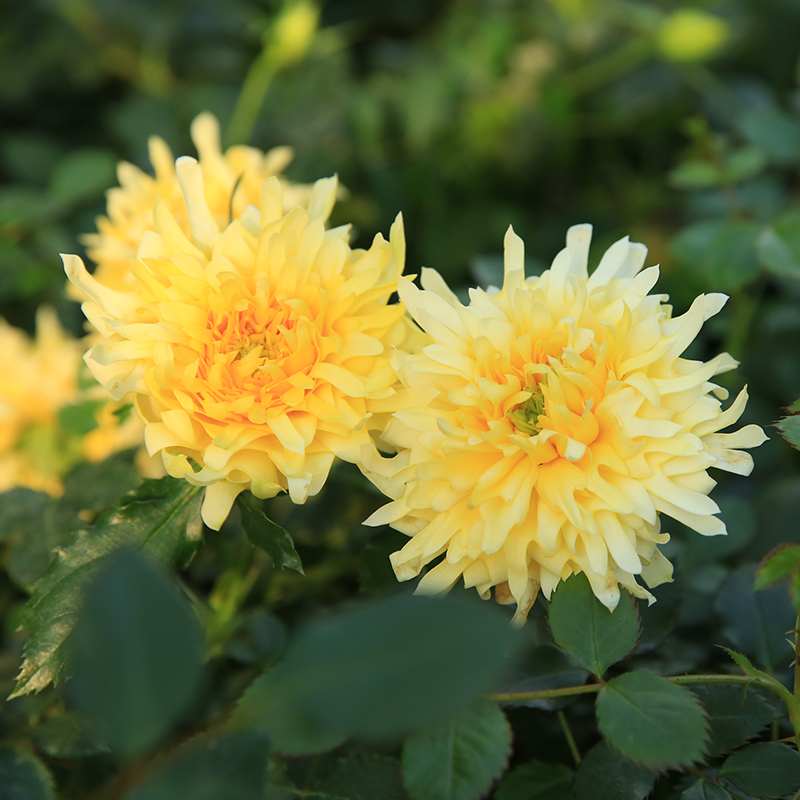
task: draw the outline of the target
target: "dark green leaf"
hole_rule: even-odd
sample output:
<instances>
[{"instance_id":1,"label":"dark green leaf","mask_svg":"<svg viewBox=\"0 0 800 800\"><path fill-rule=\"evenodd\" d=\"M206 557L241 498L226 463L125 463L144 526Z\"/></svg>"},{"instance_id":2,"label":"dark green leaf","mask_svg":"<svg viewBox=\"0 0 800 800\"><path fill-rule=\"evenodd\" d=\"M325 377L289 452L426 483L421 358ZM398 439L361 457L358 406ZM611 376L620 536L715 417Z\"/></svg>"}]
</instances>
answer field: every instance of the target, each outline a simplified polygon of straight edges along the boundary
<instances>
[{"instance_id":1,"label":"dark green leaf","mask_svg":"<svg viewBox=\"0 0 800 800\"><path fill-rule=\"evenodd\" d=\"M718 594L714 607L724 622L723 631L728 640L738 649L753 657L757 664L772 672L787 666L793 654L786 640L786 631L793 629L796 616L787 593L783 587L779 586L756 592L752 589L755 576L755 565L744 565L731 574Z\"/></svg>"},{"instance_id":2,"label":"dark green leaf","mask_svg":"<svg viewBox=\"0 0 800 800\"><path fill-rule=\"evenodd\" d=\"M195 800L262 800L267 774L269 742L264 733L250 731L236 733L225 737L203 736L191 741L161 762L159 771L142 785L125 795L125 800L176 800L180 798Z\"/></svg>"},{"instance_id":3,"label":"dark green leaf","mask_svg":"<svg viewBox=\"0 0 800 800\"><path fill-rule=\"evenodd\" d=\"M446 725L415 733L407 739L403 748L402 765L403 781L413 800L475 800L484 795L506 767L511 749L511 731L503 712L494 704L482 699L465 709Z\"/></svg>"},{"instance_id":4,"label":"dark green leaf","mask_svg":"<svg viewBox=\"0 0 800 800\"><path fill-rule=\"evenodd\" d=\"M40 690L52 681L57 683L63 676L65 665L64 645L75 624L82 591L103 565L106 557L123 547L135 547L160 560L180 567L187 563L201 541L200 490L180 480L167 478L160 481L147 481L124 498L121 506L102 515L94 526L78 531L72 543L58 551L48 571L36 584L36 591L23 610L21 625L29 631L24 660L13 696Z\"/></svg>"},{"instance_id":5,"label":"dark green leaf","mask_svg":"<svg viewBox=\"0 0 800 800\"><path fill-rule=\"evenodd\" d=\"M510 771L501 781L494 795L494 800L562 800L569 797L574 778L574 772L569 768L562 764L545 763L540 761L532 761Z\"/></svg>"},{"instance_id":6,"label":"dark green leaf","mask_svg":"<svg viewBox=\"0 0 800 800\"><path fill-rule=\"evenodd\" d=\"M604 742L599 742L583 759L577 771L575 779L575 797L583 800L643 800L651 791L656 781L656 773L632 762L610 749Z\"/></svg>"},{"instance_id":7,"label":"dark green leaf","mask_svg":"<svg viewBox=\"0 0 800 800\"><path fill-rule=\"evenodd\" d=\"M731 795L720 785L709 780L702 779L698 781L681 794L681 800L732 800Z\"/></svg>"},{"instance_id":8,"label":"dark green leaf","mask_svg":"<svg viewBox=\"0 0 800 800\"><path fill-rule=\"evenodd\" d=\"M402 595L365 605L307 625L289 646L283 663L258 679L245 694L234 715L233 726L265 726L273 736L274 749L286 753L311 752L328 747L347 735L384 736L400 735L450 717L494 685L506 667L518 638L500 609L451 597L421 598Z\"/></svg>"},{"instance_id":9,"label":"dark green leaf","mask_svg":"<svg viewBox=\"0 0 800 800\"><path fill-rule=\"evenodd\" d=\"M765 154L759 148L753 147L743 147L731 154L728 160L725 171L725 176L728 181L732 183L737 183L749 179L753 177L763 170L766 165L767 161Z\"/></svg>"},{"instance_id":10,"label":"dark green leaf","mask_svg":"<svg viewBox=\"0 0 800 800\"><path fill-rule=\"evenodd\" d=\"M783 744L770 742L750 745L732 754L724 763L719 774L744 792L763 798L779 798L797 791L800 787L800 754L795 750Z\"/></svg>"},{"instance_id":11,"label":"dark green leaf","mask_svg":"<svg viewBox=\"0 0 800 800\"><path fill-rule=\"evenodd\" d=\"M51 181L50 190L52 197L63 205L71 205L98 197L114 183L115 164L116 160L112 153L105 150L87 149L71 151L57 166Z\"/></svg>"},{"instance_id":12,"label":"dark green leaf","mask_svg":"<svg viewBox=\"0 0 800 800\"><path fill-rule=\"evenodd\" d=\"M354 753L337 758L330 770L320 777L313 780L310 787L302 793L306 798L310 789L317 795L350 800L408 800L403 786L399 759L388 756L367 752Z\"/></svg>"},{"instance_id":13,"label":"dark green leaf","mask_svg":"<svg viewBox=\"0 0 800 800\"><path fill-rule=\"evenodd\" d=\"M770 587L790 577L800 564L800 545L792 544L783 544L775 548L765 556L758 568L753 586L756 591Z\"/></svg>"},{"instance_id":14,"label":"dark green leaf","mask_svg":"<svg viewBox=\"0 0 800 800\"><path fill-rule=\"evenodd\" d=\"M799 398L786 408L786 411L793 413L800 414L800 398Z\"/></svg>"},{"instance_id":15,"label":"dark green leaf","mask_svg":"<svg viewBox=\"0 0 800 800\"><path fill-rule=\"evenodd\" d=\"M52 779L46 767L29 751L16 747L5 746L0 748L0 799L5 800L55 800L56 796Z\"/></svg>"},{"instance_id":16,"label":"dark green leaf","mask_svg":"<svg viewBox=\"0 0 800 800\"><path fill-rule=\"evenodd\" d=\"M65 712L53 716L36 726L33 732L33 739L37 747L48 756L59 759L78 759L104 752L108 752L108 747L97 740L96 735L90 728L86 721L77 714L72 712Z\"/></svg>"},{"instance_id":17,"label":"dark green leaf","mask_svg":"<svg viewBox=\"0 0 800 800\"><path fill-rule=\"evenodd\" d=\"M295 549L292 538L286 530L269 519L264 513L259 502L249 493L239 495L237 503L241 511L242 525L250 542L255 546L265 551L272 559L277 567L292 569L304 575L301 560Z\"/></svg>"},{"instance_id":18,"label":"dark green leaf","mask_svg":"<svg viewBox=\"0 0 800 800\"><path fill-rule=\"evenodd\" d=\"M775 423L775 427L779 430L785 439L796 449L800 449L800 414L796 414L784 418Z\"/></svg>"},{"instance_id":19,"label":"dark green leaf","mask_svg":"<svg viewBox=\"0 0 800 800\"><path fill-rule=\"evenodd\" d=\"M780 164L788 164L796 162L800 156L800 125L796 119L779 108L766 109L760 108L745 112L739 121L742 132L748 140L766 152L770 159Z\"/></svg>"},{"instance_id":20,"label":"dark green leaf","mask_svg":"<svg viewBox=\"0 0 800 800\"><path fill-rule=\"evenodd\" d=\"M130 758L148 750L169 732L194 698L200 681L203 637L195 615L170 578L148 561L128 549L103 560L105 565L87 590L72 637L73 673L68 689L75 705L93 722L101 737L120 755Z\"/></svg>"},{"instance_id":21,"label":"dark green leaf","mask_svg":"<svg viewBox=\"0 0 800 800\"><path fill-rule=\"evenodd\" d=\"M25 488L16 488L0 494L0 542L19 533L23 533L34 525L41 525L43 507L49 500L48 495Z\"/></svg>"},{"instance_id":22,"label":"dark green leaf","mask_svg":"<svg viewBox=\"0 0 800 800\"><path fill-rule=\"evenodd\" d=\"M626 591L622 591L619 602L615 610L611 612L596 598L585 575L579 573L560 583L550 602L548 610L548 620L555 642L562 648L579 664L596 675L601 676L607 668L627 656L636 646L639 635L639 618L635 601Z\"/></svg>"},{"instance_id":23,"label":"dark green leaf","mask_svg":"<svg viewBox=\"0 0 800 800\"><path fill-rule=\"evenodd\" d=\"M707 737L706 720L702 706L691 692L647 671L640 670L624 674L608 682L599 693L597 700L597 714L600 730L607 741L624 756L651 769L662 769L690 764L701 758Z\"/></svg>"},{"instance_id":24,"label":"dark green leaf","mask_svg":"<svg viewBox=\"0 0 800 800\"><path fill-rule=\"evenodd\" d=\"M713 755L725 753L744 744L757 735L776 717L776 711L769 701L755 688L751 687L746 690L736 686L713 685L691 690L697 695L706 711L710 730L709 753Z\"/></svg>"}]
</instances>

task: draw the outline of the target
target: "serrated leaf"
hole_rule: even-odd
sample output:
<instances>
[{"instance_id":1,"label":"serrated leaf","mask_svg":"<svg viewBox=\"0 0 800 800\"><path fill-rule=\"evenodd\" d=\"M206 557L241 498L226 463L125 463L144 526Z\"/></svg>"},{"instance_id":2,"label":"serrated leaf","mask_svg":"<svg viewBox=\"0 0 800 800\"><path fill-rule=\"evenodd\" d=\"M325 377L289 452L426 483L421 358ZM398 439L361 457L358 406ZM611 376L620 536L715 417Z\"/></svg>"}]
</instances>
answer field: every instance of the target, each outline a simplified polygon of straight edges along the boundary
<instances>
[{"instance_id":1,"label":"serrated leaf","mask_svg":"<svg viewBox=\"0 0 800 800\"><path fill-rule=\"evenodd\" d=\"M734 753L727 758L720 771L719 776L729 781L742 791L760 798L779 798L797 791L800 787L800 753L784 744L770 742L750 745Z\"/></svg>"},{"instance_id":2,"label":"serrated leaf","mask_svg":"<svg viewBox=\"0 0 800 800\"><path fill-rule=\"evenodd\" d=\"M579 573L560 583L550 602L548 609L548 620L555 642L582 667L601 677L607 668L627 656L636 646L639 635L639 618L635 601L629 593L622 590L619 603L612 613L596 598L585 575Z\"/></svg>"},{"instance_id":3,"label":"serrated leaf","mask_svg":"<svg viewBox=\"0 0 800 800\"><path fill-rule=\"evenodd\" d=\"M503 712L493 703L482 699L465 709L446 725L413 734L406 741L403 748L402 767L404 785L413 800L475 800L485 794L506 767L511 749L511 731Z\"/></svg>"},{"instance_id":4,"label":"serrated leaf","mask_svg":"<svg viewBox=\"0 0 800 800\"><path fill-rule=\"evenodd\" d=\"M757 255L762 265L772 273L783 277L796 279L800 278L800 216L795 211L783 215L771 225L764 228L758 236L756 244Z\"/></svg>"},{"instance_id":5,"label":"serrated leaf","mask_svg":"<svg viewBox=\"0 0 800 800\"><path fill-rule=\"evenodd\" d=\"M776 711L767 699L754 687L748 687L746 691L738 686L711 685L702 688L698 687L692 690L698 697L706 711L709 727L710 739L707 751L712 755L722 754L742 745L760 733L776 716Z\"/></svg>"},{"instance_id":6,"label":"serrated leaf","mask_svg":"<svg viewBox=\"0 0 800 800\"><path fill-rule=\"evenodd\" d=\"M60 427L68 434L74 436L84 436L97 428L99 424L96 415L97 410L104 405L106 401L88 401L80 404L63 406L58 413Z\"/></svg>"},{"instance_id":7,"label":"serrated leaf","mask_svg":"<svg viewBox=\"0 0 800 800\"><path fill-rule=\"evenodd\" d=\"M575 797L585 800L642 800L651 792L657 777L655 773L627 759L607 746L604 742L600 742L582 759L575 776Z\"/></svg>"},{"instance_id":8,"label":"serrated leaf","mask_svg":"<svg viewBox=\"0 0 800 800\"><path fill-rule=\"evenodd\" d=\"M493 796L495 800L563 800L569 796L574 780L574 771L563 764L546 763L534 760L512 770L504 776Z\"/></svg>"},{"instance_id":9,"label":"serrated leaf","mask_svg":"<svg viewBox=\"0 0 800 800\"><path fill-rule=\"evenodd\" d=\"M585 684L589 676L585 670L575 666L564 652L551 645L542 645L525 652L524 657L517 662L514 677L500 690L505 693L538 691L568 687ZM570 702L572 697L511 701L502 705L519 706L549 710L557 709Z\"/></svg>"},{"instance_id":10,"label":"serrated leaf","mask_svg":"<svg viewBox=\"0 0 800 800\"><path fill-rule=\"evenodd\" d=\"M249 540L253 545L265 551L272 559L276 566L283 568L288 568L304 574L301 560L295 549L291 535L283 528L268 518L265 514L258 501L249 493L238 495L237 502L241 512L242 525Z\"/></svg>"},{"instance_id":11,"label":"serrated leaf","mask_svg":"<svg viewBox=\"0 0 800 800\"><path fill-rule=\"evenodd\" d=\"M702 779L698 781L681 794L681 800L732 800L731 795L719 784L709 780Z\"/></svg>"},{"instance_id":12,"label":"serrated leaf","mask_svg":"<svg viewBox=\"0 0 800 800\"><path fill-rule=\"evenodd\" d=\"M455 597L423 598L400 595L361 606L304 626L289 645L283 662L257 680L244 695L233 716L233 727L265 727L273 737L274 749L287 754L319 751L350 735L386 737L404 734L452 716L494 685L506 667L518 641L518 633L509 627L504 613L492 606L462 601Z\"/></svg>"},{"instance_id":13,"label":"serrated leaf","mask_svg":"<svg viewBox=\"0 0 800 800\"><path fill-rule=\"evenodd\" d=\"M111 556L85 593L77 622L73 632L71 649L73 674L67 688L74 705L92 722L102 738L117 753L128 759L144 753L166 735L194 699L199 685L204 640L196 616L171 579L152 562L127 549Z\"/></svg>"},{"instance_id":14,"label":"serrated leaf","mask_svg":"<svg viewBox=\"0 0 800 800\"><path fill-rule=\"evenodd\" d=\"M124 795L125 800L175 800L181 798L196 800L221 800L227 798L238 800L262 800L267 774L269 743L266 735L256 731L246 731L224 736L204 735L192 740L160 762L157 771L140 786Z\"/></svg>"},{"instance_id":15,"label":"serrated leaf","mask_svg":"<svg viewBox=\"0 0 800 800\"><path fill-rule=\"evenodd\" d=\"M708 735L705 715L701 704L691 692L666 680L651 672L640 670L624 674L608 682L597 696L597 715L600 731L609 744L626 757L650 769L658 770L691 764L701 758Z\"/></svg>"},{"instance_id":16,"label":"serrated leaf","mask_svg":"<svg viewBox=\"0 0 800 800\"><path fill-rule=\"evenodd\" d=\"M757 569L754 585L756 591L770 587L791 576L800 564L800 545L794 544L782 544L775 548L766 555Z\"/></svg>"},{"instance_id":17,"label":"serrated leaf","mask_svg":"<svg viewBox=\"0 0 800 800\"><path fill-rule=\"evenodd\" d=\"M38 522L41 518L42 508L47 502L49 498L46 494L25 488L16 488L0 494L0 541L4 541L23 530L34 520Z\"/></svg>"},{"instance_id":18,"label":"serrated leaf","mask_svg":"<svg viewBox=\"0 0 800 800\"><path fill-rule=\"evenodd\" d=\"M58 683L65 671L64 645L75 624L83 588L91 581L110 555L123 547L133 547L167 563L182 567L188 562L201 541L200 489L182 481L166 477L159 481L147 481L124 498L120 507L103 514L95 525L77 532L72 543L59 551L49 569L35 585L35 592L24 608L19 624L29 631L23 663L13 697L42 689L51 682Z\"/></svg>"},{"instance_id":19,"label":"serrated leaf","mask_svg":"<svg viewBox=\"0 0 800 800\"><path fill-rule=\"evenodd\" d=\"M780 432L783 437L796 449L800 449L800 414L794 414L794 415L786 417L773 424Z\"/></svg>"},{"instance_id":20,"label":"serrated leaf","mask_svg":"<svg viewBox=\"0 0 800 800\"><path fill-rule=\"evenodd\" d=\"M331 768L323 775L314 779L308 789L304 790L302 796L307 797L310 789L315 796L340 797L349 800L408 800L402 784L400 761L396 758L375 753L366 752L349 754L336 759Z\"/></svg>"},{"instance_id":21,"label":"serrated leaf","mask_svg":"<svg viewBox=\"0 0 800 800\"><path fill-rule=\"evenodd\" d=\"M0 750L0 799L5 800L55 800L56 795L51 777L45 765L30 752L19 747L3 746Z\"/></svg>"}]
</instances>

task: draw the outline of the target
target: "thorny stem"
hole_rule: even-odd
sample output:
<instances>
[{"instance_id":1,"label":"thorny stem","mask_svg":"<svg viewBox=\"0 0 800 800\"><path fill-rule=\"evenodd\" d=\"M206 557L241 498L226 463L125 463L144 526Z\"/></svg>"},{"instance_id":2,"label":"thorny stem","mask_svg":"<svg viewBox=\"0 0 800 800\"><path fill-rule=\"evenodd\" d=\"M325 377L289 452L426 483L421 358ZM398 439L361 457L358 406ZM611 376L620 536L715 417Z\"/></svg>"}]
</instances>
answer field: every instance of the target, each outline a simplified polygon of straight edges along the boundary
<instances>
[{"instance_id":1,"label":"thorny stem","mask_svg":"<svg viewBox=\"0 0 800 800\"><path fill-rule=\"evenodd\" d=\"M559 710L557 713L557 717L564 733L564 735L571 753L576 765L579 766L581 762L581 757L569 724L563 711Z\"/></svg>"}]
</instances>

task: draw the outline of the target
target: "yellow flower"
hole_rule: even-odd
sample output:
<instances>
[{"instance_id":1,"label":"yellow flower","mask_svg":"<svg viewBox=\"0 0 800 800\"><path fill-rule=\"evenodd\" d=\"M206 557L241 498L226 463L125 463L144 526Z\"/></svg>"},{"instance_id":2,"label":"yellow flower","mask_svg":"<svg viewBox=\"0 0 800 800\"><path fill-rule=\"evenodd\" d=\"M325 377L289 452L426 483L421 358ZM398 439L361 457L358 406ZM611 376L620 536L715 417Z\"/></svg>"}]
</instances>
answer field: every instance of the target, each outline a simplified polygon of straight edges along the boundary
<instances>
[{"instance_id":1,"label":"yellow flower","mask_svg":"<svg viewBox=\"0 0 800 800\"><path fill-rule=\"evenodd\" d=\"M401 218L393 226L389 244L378 234L369 250L350 250L347 227L326 230L324 223L335 200L336 178L316 182L306 208L295 206L286 214L282 183L275 176L261 183L259 206L250 206L228 225L218 223L207 202L202 167L192 158L182 157L175 163L192 228L187 237L167 203L156 201L154 234L145 237L130 269L136 283L132 292L115 291L92 278L76 256L64 256L68 278L90 299L82 306L89 320L105 339L87 352L86 363L115 400L133 391L137 409L146 424L145 439L150 454L161 452L167 472L207 488L202 513L208 526L219 528L238 493L248 488L261 499L286 490L298 504L321 489L335 456L353 461L369 438L369 418L392 409L395 378L387 348L402 341L404 308L386 302L395 289L405 256Z\"/></svg>"},{"instance_id":2,"label":"yellow flower","mask_svg":"<svg viewBox=\"0 0 800 800\"><path fill-rule=\"evenodd\" d=\"M703 61L713 57L723 47L730 37L729 25L722 19L699 10L686 8L679 10L668 16L660 27L657 37L658 48L667 59L680 62Z\"/></svg>"},{"instance_id":3,"label":"yellow flower","mask_svg":"<svg viewBox=\"0 0 800 800\"><path fill-rule=\"evenodd\" d=\"M59 452L56 444L59 410L64 406L75 402L78 396L77 379L82 350L78 341L70 338L62 329L53 308L39 307L36 318L36 339L32 342L25 333L0 320L0 492L20 485L55 495L61 492L60 473L64 454Z\"/></svg>"},{"instance_id":4,"label":"yellow flower","mask_svg":"<svg viewBox=\"0 0 800 800\"><path fill-rule=\"evenodd\" d=\"M523 243L510 228L505 241L505 276L502 291L471 290L469 306L462 305L434 270L422 270L422 291L402 277L398 287L401 300L428 337L414 353L397 353L394 366L405 388L429 389L426 401L397 411L382 436L399 454L390 459L364 448L364 472L393 501L376 512L366 524L390 524L412 538L391 560L398 579L407 581L441 557L419 582L420 593L446 592L460 577L487 599L493 586L497 601L517 604L516 621L523 622L540 587L547 597L570 574L585 572L597 597L611 610L617 605L620 584L639 597L655 598L635 580L640 575L650 588L671 578L672 567L656 547L670 538L660 531L659 513L664 513L705 535L725 534L718 507L707 495L715 483L706 472L710 466L745 475L752 469L752 458L739 449L760 445L767 437L755 424L729 434L718 433L740 417L748 397L744 390L725 412L719 403L728 393L709 381L737 364L727 353L704 363L680 357L707 319L721 309L727 297L718 293L699 297L684 316L673 317L665 295L648 295L659 275L657 267L642 270L647 248L623 238L609 249L590 278L586 272L591 226L581 225L569 229L566 247L541 277L525 279Z\"/></svg>"},{"instance_id":5,"label":"yellow flower","mask_svg":"<svg viewBox=\"0 0 800 800\"><path fill-rule=\"evenodd\" d=\"M118 167L119 187L108 191L108 216L97 218L98 233L83 236L89 257L98 265L94 275L99 282L111 288L123 291L134 289L137 283L130 271L130 260L135 258L142 239L154 230L153 208L157 197L168 207L182 231L188 235L191 231L190 219L169 147L160 137L152 137L149 142L150 159L155 171L154 179L130 163L121 162ZM191 126L191 135L198 152L203 179L206 202L216 225L224 228L232 218L238 218L247 206L258 204L261 183L268 177L278 175L292 159L293 153L289 147L276 147L266 153L251 147L235 145L222 154L219 125L213 114L205 112L195 118ZM310 187L291 183L280 177L284 192L285 209L308 202ZM71 286L70 296L77 300L86 299Z\"/></svg>"}]
</instances>

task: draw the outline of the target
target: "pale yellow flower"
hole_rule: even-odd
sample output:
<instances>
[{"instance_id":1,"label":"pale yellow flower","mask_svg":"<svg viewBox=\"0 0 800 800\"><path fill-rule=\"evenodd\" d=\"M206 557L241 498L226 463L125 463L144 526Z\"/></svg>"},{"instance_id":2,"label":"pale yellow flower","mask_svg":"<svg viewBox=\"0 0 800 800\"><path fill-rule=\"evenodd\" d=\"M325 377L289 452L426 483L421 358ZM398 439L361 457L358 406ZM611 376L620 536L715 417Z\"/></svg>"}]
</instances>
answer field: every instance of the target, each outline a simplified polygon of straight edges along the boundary
<instances>
[{"instance_id":1,"label":"pale yellow flower","mask_svg":"<svg viewBox=\"0 0 800 800\"><path fill-rule=\"evenodd\" d=\"M505 276L502 291L471 290L469 306L462 305L434 270L422 270L422 291L401 277L398 294L427 337L415 353L397 353L394 365L405 388L429 391L426 401L399 410L382 436L399 454L387 459L364 447L364 472L393 501L376 512L366 524L389 524L412 538L391 560L399 580L412 579L433 562L417 587L423 594L447 591L460 577L486 599L494 586L496 600L517 604L516 621L523 621L540 587L548 598L559 582L574 573L585 572L597 597L611 610L617 605L620 584L639 597L654 598L636 579L639 575L650 588L671 578L672 567L656 547L670 538L660 531L659 513L664 513L706 536L726 533L717 504L707 496L715 483L706 473L709 466L745 475L752 469L752 458L739 449L760 445L767 437L755 424L729 434L718 433L739 419L747 400L746 390L723 412L720 402L728 393L710 380L737 365L727 353L704 363L680 357L707 319L723 308L725 295L701 295L683 316L673 317L665 295L648 295L660 274L655 266L642 271L647 248L624 239L611 246L590 278L586 273L591 227L585 224L569 229L566 247L541 277L524 278L523 242L509 229L505 242Z\"/></svg>"},{"instance_id":2,"label":"pale yellow flower","mask_svg":"<svg viewBox=\"0 0 800 800\"><path fill-rule=\"evenodd\" d=\"M153 136L149 142L150 159L156 175L152 177L130 163L121 162L118 167L119 187L111 189L107 196L108 215L97 219L98 233L83 236L89 257L98 265L94 275L99 282L111 288L123 291L134 289L137 283L130 271L130 262L136 255L143 238L154 231L153 209L157 198L167 206L181 229L188 236L191 232L191 222L169 147L161 138ZM258 204L261 182L271 176L280 176L286 210L295 205L307 203L310 193L310 186L289 183L279 175L293 157L293 151L287 147L273 148L266 153L249 146L233 146L223 153L221 149L219 123L211 113L203 112L191 124L191 137L197 149L202 173L205 199L214 222L220 228L236 218L249 206ZM77 300L86 299L71 286L69 295Z\"/></svg>"},{"instance_id":3,"label":"pale yellow flower","mask_svg":"<svg viewBox=\"0 0 800 800\"><path fill-rule=\"evenodd\" d=\"M369 438L370 417L392 409L396 377L390 365L390 347L404 338L403 306L386 304L404 264L404 240L400 217L393 227L389 243L378 234L369 250L350 250L347 227L326 230L324 223L335 200L336 178L316 182L306 208L295 206L287 214L281 181L273 177L261 183L259 206L249 206L231 224L220 223L207 204L203 171L195 160L184 156L175 163L192 227L188 237L166 203L155 202L155 232L144 238L130 269L136 285L132 291L118 292L93 279L76 256L64 256L68 277L89 299L82 308L104 340L86 354L87 365L115 400L133 391L138 411L146 423L145 440L150 454L161 453L168 473L206 487L203 511L205 522L216 529L224 521L237 494L246 489L263 499L285 490L298 504L321 489L335 456L354 461Z\"/></svg>"}]
</instances>

